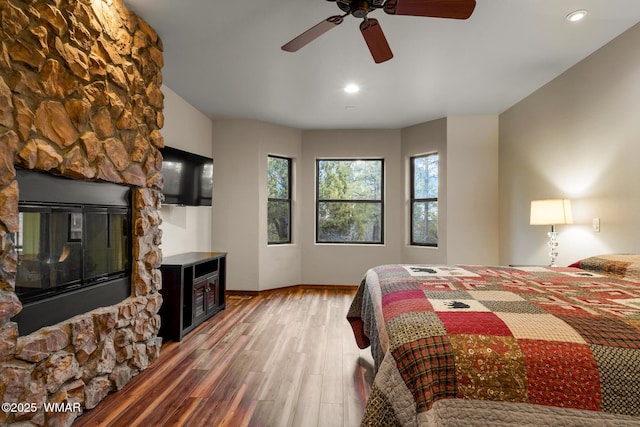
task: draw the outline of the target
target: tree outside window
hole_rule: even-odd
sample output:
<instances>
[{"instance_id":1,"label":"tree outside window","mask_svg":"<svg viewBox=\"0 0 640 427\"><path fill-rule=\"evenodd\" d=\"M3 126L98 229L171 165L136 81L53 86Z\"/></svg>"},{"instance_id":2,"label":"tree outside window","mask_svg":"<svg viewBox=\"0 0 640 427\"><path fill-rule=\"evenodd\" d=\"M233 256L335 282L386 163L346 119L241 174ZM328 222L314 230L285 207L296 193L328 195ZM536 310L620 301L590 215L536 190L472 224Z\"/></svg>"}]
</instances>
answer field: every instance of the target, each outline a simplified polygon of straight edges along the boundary
<instances>
[{"instance_id":1,"label":"tree outside window","mask_svg":"<svg viewBox=\"0 0 640 427\"><path fill-rule=\"evenodd\" d=\"M438 154L429 154L411 158L411 235L410 244L422 246L438 246L438 165L439 159Z\"/></svg>"},{"instance_id":2,"label":"tree outside window","mask_svg":"<svg viewBox=\"0 0 640 427\"><path fill-rule=\"evenodd\" d=\"M367 160L335 159L317 159L316 164L316 243L359 243L380 244L384 242L383 231L383 177L384 163L382 159Z\"/></svg>"},{"instance_id":3,"label":"tree outside window","mask_svg":"<svg viewBox=\"0 0 640 427\"><path fill-rule=\"evenodd\" d=\"M292 159L275 156L268 156L268 244L282 244L291 243L291 169Z\"/></svg>"}]
</instances>

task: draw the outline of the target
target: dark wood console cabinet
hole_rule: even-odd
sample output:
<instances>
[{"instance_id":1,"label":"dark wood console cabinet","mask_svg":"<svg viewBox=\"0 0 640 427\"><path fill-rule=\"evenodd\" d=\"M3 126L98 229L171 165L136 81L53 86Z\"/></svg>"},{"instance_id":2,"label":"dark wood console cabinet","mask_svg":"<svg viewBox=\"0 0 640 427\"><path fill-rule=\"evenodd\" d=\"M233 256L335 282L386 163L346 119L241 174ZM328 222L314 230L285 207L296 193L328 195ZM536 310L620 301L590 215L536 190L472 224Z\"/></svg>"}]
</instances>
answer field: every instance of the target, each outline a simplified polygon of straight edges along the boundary
<instances>
[{"instance_id":1,"label":"dark wood console cabinet","mask_svg":"<svg viewBox=\"0 0 640 427\"><path fill-rule=\"evenodd\" d=\"M160 331L160 335L165 339L180 341L188 333L207 319L225 308L226 270L226 253L220 252L192 252L165 257L160 269L163 281L161 291L163 302L160 312L162 322Z\"/></svg>"}]
</instances>

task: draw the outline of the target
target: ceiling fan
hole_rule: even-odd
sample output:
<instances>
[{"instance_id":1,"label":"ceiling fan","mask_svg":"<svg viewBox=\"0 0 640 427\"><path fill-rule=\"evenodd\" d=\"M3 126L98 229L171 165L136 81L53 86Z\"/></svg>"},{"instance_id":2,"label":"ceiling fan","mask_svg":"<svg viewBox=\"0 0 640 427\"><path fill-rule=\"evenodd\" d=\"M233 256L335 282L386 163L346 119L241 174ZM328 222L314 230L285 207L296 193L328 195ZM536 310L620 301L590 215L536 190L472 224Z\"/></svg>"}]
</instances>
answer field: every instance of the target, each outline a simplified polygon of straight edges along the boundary
<instances>
[{"instance_id":1,"label":"ceiling fan","mask_svg":"<svg viewBox=\"0 0 640 427\"><path fill-rule=\"evenodd\" d=\"M281 47L284 51L295 52L331 29L343 22L344 17L350 15L364 20L360 25L360 30L375 62L380 63L391 59L393 55L379 23L376 19L367 17L369 13L381 8L389 15L401 15L457 19L466 19L470 17L475 7L476 0L348 0L326 0L335 2L345 14L331 16L293 39Z\"/></svg>"}]
</instances>

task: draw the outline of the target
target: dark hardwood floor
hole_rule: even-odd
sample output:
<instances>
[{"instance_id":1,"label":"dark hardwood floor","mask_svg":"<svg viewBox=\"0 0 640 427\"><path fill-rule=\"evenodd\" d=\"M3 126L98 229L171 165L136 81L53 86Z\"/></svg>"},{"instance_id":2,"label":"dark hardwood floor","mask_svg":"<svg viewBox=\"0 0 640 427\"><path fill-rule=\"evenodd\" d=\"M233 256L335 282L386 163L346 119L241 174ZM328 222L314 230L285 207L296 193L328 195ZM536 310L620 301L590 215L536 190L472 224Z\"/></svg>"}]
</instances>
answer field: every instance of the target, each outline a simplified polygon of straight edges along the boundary
<instances>
[{"instance_id":1,"label":"dark hardwood floor","mask_svg":"<svg viewBox=\"0 0 640 427\"><path fill-rule=\"evenodd\" d=\"M73 426L260 426L271 427L286 426L305 427L309 426L358 427L373 378L373 362L369 349L359 350L345 316L356 289L299 287L265 292L257 296L228 296L226 309L196 329L179 343L166 342L156 363L136 377L120 391L110 395L97 407L78 418Z\"/></svg>"}]
</instances>

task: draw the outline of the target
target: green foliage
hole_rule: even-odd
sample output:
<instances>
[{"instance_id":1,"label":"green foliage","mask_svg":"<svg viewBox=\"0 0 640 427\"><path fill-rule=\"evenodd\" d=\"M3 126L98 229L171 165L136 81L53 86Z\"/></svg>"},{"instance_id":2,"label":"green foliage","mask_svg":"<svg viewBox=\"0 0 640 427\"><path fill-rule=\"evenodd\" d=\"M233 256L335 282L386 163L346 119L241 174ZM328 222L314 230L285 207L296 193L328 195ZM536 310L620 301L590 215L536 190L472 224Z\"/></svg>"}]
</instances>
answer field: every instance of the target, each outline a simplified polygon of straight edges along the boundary
<instances>
[{"instance_id":1,"label":"green foliage","mask_svg":"<svg viewBox=\"0 0 640 427\"><path fill-rule=\"evenodd\" d=\"M269 156L268 159L268 232L268 243L289 243L291 240L290 225L291 211L290 182L291 159L276 157Z\"/></svg>"},{"instance_id":2,"label":"green foliage","mask_svg":"<svg viewBox=\"0 0 640 427\"><path fill-rule=\"evenodd\" d=\"M438 242L438 174L439 158L437 154L422 156L412 158L413 181L412 208L412 243L417 244L437 246Z\"/></svg>"},{"instance_id":3,"label":"green foliage","mask_svg":"<svg viewBox=\"0 0 640 427\"><path fill-rule=\"evenodd\" d=\"M432 202L413 202L412 216L412 222L413 226L412 233L412 241L414 244L433 245L437 245L438 241L438 201Z\"/></svg>"},{"instance_id":4,"label":"green foliage","mask_svg":"<svg viewBox=\"0 0 640 427\"><path fill-rule=\"evenodd\" d=\"M289 188L290 179L289 175L290 165L290 159L268 156L268 198L285 199L289 198L290 189Z\"/></svg>"},{"instance_id":5,"label":"green foliage","mask_svg":"<svg viewBox=\"0 0 640 427\"><path fill-rule=\"evenodd\" d=\"M383 207L382 193L384 160L317 160L317 191L318 197L317 222L318 226L317 237L318 242L379 243L383 241L382 231ZM412 244L438 245L438 176L439 158L436 154L412 158L413 171L412 218ZM268 161L268 232L269 243L291 242L290 229L291 206L290 195L290 159L269 156Z\"/></svg>"},{"instance_id":6,"label":"green foliage","mask_svg":"<svg viewBox=\"0 0 640 427\"><path fill-rule=\"evenodd\" d=\"M358 242L381 243L383 164L383 160L319 160L317 165L318 187L318 242Z\"/></svg>"},{"instance_id":7,"label":"green foliage","mask_svg":"<svg viewBox=\"0 0 640 427\"><path fill-rule=\"evenodd\" d=\"M269 201L268 206L268 243L288 243L291 241L290 234L290 226L289 222L290 214L290 203L287 201Z\"/></svg>"}]
</instances>

